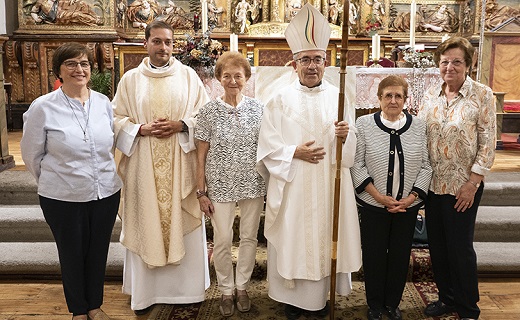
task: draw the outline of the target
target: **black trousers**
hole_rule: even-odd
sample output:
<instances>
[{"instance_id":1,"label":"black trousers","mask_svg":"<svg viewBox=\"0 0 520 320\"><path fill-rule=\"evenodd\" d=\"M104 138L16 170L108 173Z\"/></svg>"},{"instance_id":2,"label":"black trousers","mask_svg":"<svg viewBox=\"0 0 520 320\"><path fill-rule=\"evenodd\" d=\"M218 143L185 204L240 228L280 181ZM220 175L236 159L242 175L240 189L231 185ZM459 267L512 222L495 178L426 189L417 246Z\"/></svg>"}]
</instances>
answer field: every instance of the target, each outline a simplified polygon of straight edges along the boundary
<instances>
[{"instance_id":1,"label":"black trousers","mask_svg":"<svg viewBox=\"0 0 520 320\"><path fill-rule=\"evenodd\" d=\"M457 312L461 318L479 318L480 310L477 304L479 297L477 267L477 259L473 244L476 215L483 191L483 182L476 193L472 207L463 212L457 212L454 207L456 200L454 195L438 195L430 191L428 197L426 208L426 223L430 253L435 282L439 291L439 299L444 303L455 307Z\"/></svg>"},{"instance_id":2,"label":"black trousers","mask_svg":"<svg viewBox=\"0 0 520 320\"><path fill-rule=\"evenodd\" d=\"M361 215L360 222L363 268L365 279L365 287L367 302L370 309L377 311L383 311L385 306L398 308L406 283L417 213L417 211L404 213L383 213L360 207L359 211Z\"/></svg>"},{"instance_id":3,"label":"black trousers","mask_svg":"<svg viewBox=\"0 0 520 320\"><path fill-rule=\"evenodd\" d=\"M40 204L46 220L54 236L57 246L61 270L64 293L69 311L74 315L86 314L90 310L100 308L103 302L104 280L110 239L119 205L120 193L119 191L113 195L103 199L87 202L69 202L51 199L40 196Z\"/></svg>"}]
</instances>

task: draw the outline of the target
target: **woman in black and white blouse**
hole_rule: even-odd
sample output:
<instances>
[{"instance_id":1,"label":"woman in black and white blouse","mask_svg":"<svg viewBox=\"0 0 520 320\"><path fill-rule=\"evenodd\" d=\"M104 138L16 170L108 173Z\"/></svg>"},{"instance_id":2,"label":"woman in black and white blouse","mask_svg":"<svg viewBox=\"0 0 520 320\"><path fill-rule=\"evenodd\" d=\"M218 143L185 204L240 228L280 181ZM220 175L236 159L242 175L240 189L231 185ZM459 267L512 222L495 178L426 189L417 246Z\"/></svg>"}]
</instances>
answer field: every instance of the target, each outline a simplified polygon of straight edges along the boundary
<instances>
[{"instance_id":1,"label":"woman in black and white blouse","mask_svg":"<svg viewBox=\"0 0 520 320\"><path fill-rule=\"evenodd\" d=\"M368 319L382 319L382 313L387 314L390 319L402 319L401 313L398 306L405 286L416 218L418 211L426 197L432 173L426 143L426 127L423 121L402 111L407 97L408 83L399 76L391 75L381 81L378 88L378 95L381 111L361 117L356 121L357 135L357 142L355 160L351 171L360 213L363 268L365 275L366 296L368 307Z\"/></svg>"},{"instance_id":2,"label":"woman in black and white blouse","mask_svg":"<svg viewBox=\"0 0 520 320\"><path fill-rule=\"evenodd\" d=\"M201 209L211 220L214 232L214 260L219 288L222 294L220 305L220 313L227 318L234 313L234 299L236 295L236 307L240 312L250 311L251 303L246 291L255 263L258 228L266 190L263 179L255 168L259 130L264 106L257 100L244 96L242 92L252 72L249 63L239 52L226 52L218 60L215 69L215 75L225 90L224 95L207 104L199 110L195 131L198 159L197 182L198 189L197 194ZM236 281L233 272L231 250L236 203L240 206L240 235L239 254L236 269Z\"/></svg>"}]
</instances>

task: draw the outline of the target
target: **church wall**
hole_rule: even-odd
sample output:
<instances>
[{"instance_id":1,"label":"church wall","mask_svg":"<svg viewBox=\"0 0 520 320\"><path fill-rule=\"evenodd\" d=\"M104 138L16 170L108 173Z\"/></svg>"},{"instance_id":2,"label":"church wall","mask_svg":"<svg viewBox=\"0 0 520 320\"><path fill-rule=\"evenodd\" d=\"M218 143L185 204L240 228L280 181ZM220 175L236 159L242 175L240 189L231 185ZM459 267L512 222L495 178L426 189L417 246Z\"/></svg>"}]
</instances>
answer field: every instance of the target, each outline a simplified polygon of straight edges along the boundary
<instances>
[{"instance_id":1,"label":"church wall","mask_svg":"<svg viewBox=\"0 0 520 320\"><path fill-rule=\"evenodd\" d=\"M110 72L112 79L110 94L112 95L120 73L118 61L139 61L145 49L129 52L124 49L116 50L115 42L142 43L144 36L143 26L154 19L162 19L175 26L175 37L183 37L186 33L200 36L200 24L196 24L194 13L200 16L201 0L148 0L150 7L147 14L143 14L142 0L57 0L62 13L61 18L53 21L38 21L42 3L55 0L0 0L0 17L3 9L5 19L0 18L0 31L10 37L3 47L4 51L3 64L6 81L13 83L13 109L17 118L24 111L33 99L50 91L55 81L49 63L54 49L64 42L77 41L86 44L95 53L97 64ZM210 36L228 47L230 33L239 34L239 49L255 65L280 65L290 60L290 52L283 35L286 26L306 0L207 0L211 10L208 19L213 30ZM348 11L350 18L349 65L364 65L370 59L371 33L377 31L382 39L382 56L389 58L393 46L408 44L409 36L410 0L351 0L351 6ZM480 26L481 1L476 0L418 0L417 10L416 43L425 43L431 51L438 45L445 34L450 36L463 35L477 45ZM342 0L311 0L313 4L328 18L332 29L330 53L330 61L336 65L341 45ZM506 0L487 0L497 4L493 18L493 23L501 21L500 12L514 13L519 4ZM245 2L247 11L247 22L244 27L238 19L240 4ZM441 18L433 19L438 12ZM374 21L381 23L374 28Z\"/></svg>"}]
</instances>

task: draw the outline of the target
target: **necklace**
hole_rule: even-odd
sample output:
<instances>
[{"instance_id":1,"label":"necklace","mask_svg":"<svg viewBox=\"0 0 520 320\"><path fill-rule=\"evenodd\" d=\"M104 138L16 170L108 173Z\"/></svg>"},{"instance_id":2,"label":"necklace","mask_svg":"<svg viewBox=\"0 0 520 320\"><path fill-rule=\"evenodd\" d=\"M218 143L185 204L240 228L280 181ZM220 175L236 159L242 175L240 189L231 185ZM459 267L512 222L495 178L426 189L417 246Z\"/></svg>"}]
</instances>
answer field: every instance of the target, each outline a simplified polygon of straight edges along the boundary
<instances>
[{"instance_id":1,"label":"necklace","mask_svg":"<svg viewBox=\"0 0 520 320\"><path fill-rule=\"evenodd\" d=\"M69 99L62 89L62 87L60 87L61 90L68 103L68 104L72 111L76 119L78 124L82 131L84 135L83 141L86 142L88 141L86 134L87 129L90 116L91 105L90 100L90 91L89 91L87 119L85 124L85 128L83 128L79 119L75 112L73 107Z\"/></svg>"}]
</instances>

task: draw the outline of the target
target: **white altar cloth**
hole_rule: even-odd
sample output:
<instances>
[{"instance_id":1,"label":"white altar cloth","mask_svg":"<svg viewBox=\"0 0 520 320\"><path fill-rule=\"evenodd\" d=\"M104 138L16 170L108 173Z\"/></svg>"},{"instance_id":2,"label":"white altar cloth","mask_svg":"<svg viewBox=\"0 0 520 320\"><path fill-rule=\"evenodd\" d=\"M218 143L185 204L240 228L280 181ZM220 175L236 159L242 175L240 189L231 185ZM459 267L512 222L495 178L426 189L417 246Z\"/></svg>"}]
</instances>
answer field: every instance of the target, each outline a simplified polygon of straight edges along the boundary
<instances>
[{"instance_id":1,"label":"white altar cloth","mask_svg":"<svg viewBox=\"0 0 520 320\"><path fill-rule=\"evenodd\" d=\"M348 102L345 107L351 117L355 118L355 109L364 109L379 108L379 103L377 97L377 89L381 80L391 74L401 75L409 84L409 97L404 107L415 113L425 91L431 86L442 82L437 68L420 69L416 68L373 68L348 66L346 75L345 96ZM252 75L247 83L244 91L245 95L256 98L265 104L278 90L290 84L296 79L297 75L292 67L268 66L252 67ZM209 94L212 99L223 94L223 89L217 79L205 79L203 81ZM326 67L324 78L331 83L339 88L340 67Z\"/></svg>"}]
</instances>

